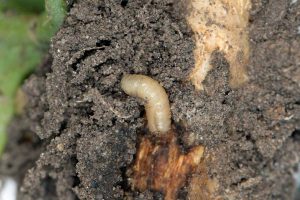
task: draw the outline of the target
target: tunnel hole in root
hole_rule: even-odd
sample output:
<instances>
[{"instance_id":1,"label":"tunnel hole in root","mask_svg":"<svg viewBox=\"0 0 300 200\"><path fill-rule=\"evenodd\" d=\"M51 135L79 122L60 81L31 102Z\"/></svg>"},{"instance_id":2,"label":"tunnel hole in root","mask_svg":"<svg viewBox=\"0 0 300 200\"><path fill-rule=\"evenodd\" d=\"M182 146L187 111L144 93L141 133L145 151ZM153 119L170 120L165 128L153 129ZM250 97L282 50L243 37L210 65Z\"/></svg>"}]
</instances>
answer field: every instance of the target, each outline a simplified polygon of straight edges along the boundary
<instances>
[{"instance_id":1,"label":"tunnel hole in root","mask_svg":"<svg viewBox=\"0 0 300 200\"><path fill-rule=\"evenodd\" d=\"M189 132L188 128L185 126L183 122L176 122L172 121L172 125L174 130L176 130L175 132L177 140L177 143L179 147L183 153L186 153L192 148L186 144L184 137L186 137L186 136Z\"/></svg>"}]
</instances>

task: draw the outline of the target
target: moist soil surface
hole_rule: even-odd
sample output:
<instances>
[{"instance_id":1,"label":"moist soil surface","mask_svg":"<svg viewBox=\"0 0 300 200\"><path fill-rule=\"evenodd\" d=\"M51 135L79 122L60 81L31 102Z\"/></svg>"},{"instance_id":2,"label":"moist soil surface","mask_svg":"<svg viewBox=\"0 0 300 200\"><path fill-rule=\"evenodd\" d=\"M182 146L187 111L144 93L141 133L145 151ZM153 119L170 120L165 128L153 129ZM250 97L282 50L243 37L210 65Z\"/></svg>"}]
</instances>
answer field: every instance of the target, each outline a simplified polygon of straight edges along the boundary
<instances>
[{"instance_id":1,"label":"moist soil surface","mask_svg":"<svg viewBox=\"0 0 300 200\"><path fill-rule=\"evenodd\" d=\"M23 114L13 121L10 128L11 139L1 162L1 173L17 177L21 185L19 198L23 200L35 200L122 199L163 199L163 193L148 190L143 192L133 191L128 183L127 170L135 158L138 136L146 131L143 101L126 95L120 88L121 76L126 73L145 74L159 81L167 91L170 100L173 124L183 148L190 148L199 144L205 146L206 166L208 177L218 183L214 193L223 199L293 199L295 188L293 176L297 169L300 153L300 2L283 0L270 1L266 0L253 0L249 28L251 51L250 61L247 67L250 81L241 88L233 90L228 86L229 74L229 64L220 52L216 51L212 60L213 68L204 81L205 91L197 92L187 78L194 66L193 50L195 46L193 35L185 20L184 4L174 0L142 0L138 1L124 0L80 0L70 3L70 10L63 26L53 39L50 52L51 57L42 65L40 70L26 80L23 89L29 100ZM178 199L187 199L188 186L184 186L179 193Z\"/></svg>"}]
</instances>

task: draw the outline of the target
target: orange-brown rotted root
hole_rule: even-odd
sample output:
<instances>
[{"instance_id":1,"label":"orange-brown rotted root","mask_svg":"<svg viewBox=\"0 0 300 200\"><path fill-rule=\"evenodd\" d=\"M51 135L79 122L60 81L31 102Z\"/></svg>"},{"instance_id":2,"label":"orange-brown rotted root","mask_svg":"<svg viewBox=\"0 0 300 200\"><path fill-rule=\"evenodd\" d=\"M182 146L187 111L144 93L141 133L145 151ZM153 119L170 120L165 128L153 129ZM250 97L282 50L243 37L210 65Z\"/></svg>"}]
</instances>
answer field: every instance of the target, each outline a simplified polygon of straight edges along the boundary
<instances>
[{"instance_id":1,"label":"orange-brown rotted root","mask_svg":"<svg viewBox=\"0 0 300 200\"><path fill-rule=\"evenodd\" d=\"M174 133L170 131L165 135L161 137L144 136L141 140L136 160L132 168L132 176L131 183L134 189L143 190L150 189L163 192L165 196L165 200L176 200L177 192L185 183L188 175L192 174L199 164L204 152L204 147L200 146L193 147L187 154L182 153L177 143Z\"/></svg>"},{"instance_id":2,"label":"orange-brown rotted root","mask_svg":"<svg viewBox=\"0 0 300 200\"><path fill-rule=\"evenodd\" d=\"M250 0L189 0L189 8L187 20L195 35L196 47L194 51L195 65L189 77L196 89L202 90L203 86L202 82L205 80L206 76L212 67L210 63L212 53L216 50L223 52L230 65L230 86L234 88L238 87L247 81L248 79L246 71L246 67L249 57L249 42L247 29L251 4Z\"/></svg>"}]
</instances>

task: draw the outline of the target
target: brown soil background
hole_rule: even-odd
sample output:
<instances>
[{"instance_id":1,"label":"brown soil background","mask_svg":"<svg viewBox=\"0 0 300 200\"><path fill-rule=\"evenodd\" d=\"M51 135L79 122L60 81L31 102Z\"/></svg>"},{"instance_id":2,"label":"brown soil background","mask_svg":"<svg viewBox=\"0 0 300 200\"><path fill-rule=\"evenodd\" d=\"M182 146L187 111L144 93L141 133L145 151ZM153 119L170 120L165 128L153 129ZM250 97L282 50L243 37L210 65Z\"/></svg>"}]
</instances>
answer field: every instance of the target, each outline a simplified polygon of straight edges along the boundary
<instances>
[{"instance_id":1,"label":"brown soil background","mask_svg":"<svg viewBox=\"0 0 300 200\"><path fill-rule=\"evenodd\" d=\"M219 187L216 193L225 199L293 199L294 187L293 176L300 158L300 35L298 29L300 22L300 2L292 3L286 0L254 0L249 27L251 46L251 56L248 70L250 81L246 86L237 90L231 90L228 85L228 64L220 52L215 52L213 63L214 67L206 79L204 92L196 92L186 78L194 66L193 55L194 44L193 35L186 23L181 4L173 0L142 0L138 1L124 0L79 0L72 3L64 25L53 39L49 58L38 72L30 77L24 84L23 89L30 99L24 114L16 118L10 128L11 140L2 159L0 169L2 174L17 176L21 183L20 200L55 199L67 200L90 199L162 199L162 194L151 191L140 193L131 191L126 180L126 168L131 164L136 152L136 136L145 130L144 109L140 100L126 96L121 90L119 84L123 73L135 73L146 74L162 83L170 98L173 122L179 129L180 143L186 148L199 144L206 146L207 166L209 177L218 180ZM180 191L179 199L186 199L187 186Z\"/></svg>"}]
</instances>

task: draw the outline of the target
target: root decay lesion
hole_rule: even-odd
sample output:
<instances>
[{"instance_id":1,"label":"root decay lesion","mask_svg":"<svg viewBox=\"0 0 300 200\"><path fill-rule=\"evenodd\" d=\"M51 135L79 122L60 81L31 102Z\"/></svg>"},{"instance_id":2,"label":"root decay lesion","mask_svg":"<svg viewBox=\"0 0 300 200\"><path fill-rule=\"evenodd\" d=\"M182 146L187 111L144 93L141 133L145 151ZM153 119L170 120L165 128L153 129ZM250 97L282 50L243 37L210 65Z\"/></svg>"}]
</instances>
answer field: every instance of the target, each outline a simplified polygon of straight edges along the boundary
<instances>
[{"instance_id":1,"label":"root decay lesion","mask_svg":"<svg viewBox=\"0 0 300 200\"><path fill-rule=\"evenodd\" d=\"M165 196L165 200L175 200L179 189L184 185L189 174L194 172L200 162L204 152L204 147L199 145L190 149L188 153L184 154L180 149L180 147L177 143L177 139L174 132L171 131L161 137L155 137L147 135L140 140L139 148L134 165L129 171L130 182L133 188L143 192L147 189L163 192Z\"/></svg>"}]
</instances>

